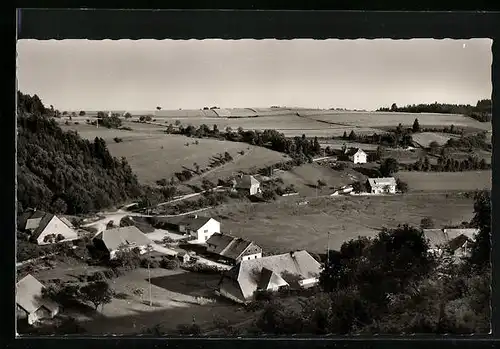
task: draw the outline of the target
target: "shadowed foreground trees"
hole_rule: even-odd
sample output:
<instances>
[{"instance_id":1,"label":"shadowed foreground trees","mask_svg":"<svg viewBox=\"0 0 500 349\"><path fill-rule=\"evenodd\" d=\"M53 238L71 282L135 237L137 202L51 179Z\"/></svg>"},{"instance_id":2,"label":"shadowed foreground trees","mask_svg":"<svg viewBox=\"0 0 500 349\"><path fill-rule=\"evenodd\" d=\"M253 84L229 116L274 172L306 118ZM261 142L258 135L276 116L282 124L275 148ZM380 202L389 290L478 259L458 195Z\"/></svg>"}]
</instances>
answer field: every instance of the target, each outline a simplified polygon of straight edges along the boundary
<instances>
[{"instance_id":1,"label":"shadowed foreground trees","mask_svg":"<svg viewBox=\"0 0 500 349\"><path fill-rule=\"evenodd\" d=\"M390 230L385 229L374 238L360 237L344 243L339 252L331 251L328 263L320 276L321 291L310 296L287 299L273 296L264 303L263 309L252 330L255 334L263 333L276 334L362 334L385 333L389 334L432 333L451 333L455 334L486 333L490 331L490 240L491 220L489 192L478 192L474 208L475 215L471 223L480 229L472 248L472 255L459 263L447 253L438 258L428 252L429 245L421 230L406 225Z\"/></svg>"}]
</instances>

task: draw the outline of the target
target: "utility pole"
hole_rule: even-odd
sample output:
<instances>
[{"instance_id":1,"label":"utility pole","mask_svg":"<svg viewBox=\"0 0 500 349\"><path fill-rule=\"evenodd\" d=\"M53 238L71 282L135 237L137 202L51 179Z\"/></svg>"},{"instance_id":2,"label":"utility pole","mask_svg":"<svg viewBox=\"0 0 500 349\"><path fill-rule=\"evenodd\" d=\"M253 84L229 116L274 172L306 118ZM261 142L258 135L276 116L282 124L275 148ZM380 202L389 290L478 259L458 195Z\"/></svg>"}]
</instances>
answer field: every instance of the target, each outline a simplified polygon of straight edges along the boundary
<instances>
[{"instance_id":1,"label":"utility pole","mask_svg":"<svg viewBox=\"0 0 500 349\"><path fill-rule=\"evenodd\" d=\"M150 268L150 264L148 261L148 271L149 287L149 293L150 303L150 307L152 307L152 294L151 277Z\"/></svg>"},{"instance_id":2,"label":"utility pole","mask_svg":"<svg viewBox=\"0 0 500 349\"><path fill-rule=\"evenodd\" d=\"M329 264L329 239L330 233L328 230L327 235L327 267Z\"/></svg>"}]
</instances>

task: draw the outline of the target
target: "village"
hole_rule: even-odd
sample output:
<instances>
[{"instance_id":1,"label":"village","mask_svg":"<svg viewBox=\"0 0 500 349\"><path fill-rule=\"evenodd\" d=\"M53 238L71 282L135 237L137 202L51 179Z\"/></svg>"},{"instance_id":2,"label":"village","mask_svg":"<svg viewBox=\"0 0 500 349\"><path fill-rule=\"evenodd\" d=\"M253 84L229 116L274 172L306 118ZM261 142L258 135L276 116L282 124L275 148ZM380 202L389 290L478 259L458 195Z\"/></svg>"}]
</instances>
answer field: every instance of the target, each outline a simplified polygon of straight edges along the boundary
<instances>
[{"instance_id":1,"label":"village","mask_svg":"<svg viewBox=\"0 0 500 349\"><path fill-rule=\"evenodd\" d=\"M65 246L52 254L19 262L17 267L23 276L18 282L16 296L19 319L27 319L28 324L35 327L52 319L66 311L63 306L44 296L45 284L55 282L54 269L58 268L57 254L77 256L81 255L81 263L98 266L84 267L86 279L100 281L107 279L102 272L110 268L122 268L127 273L137 273L133 269L141 267L149 271L142 283L145 287L136 287L134 283L124 286L130 294L124 292L128 305L133 298L148 306L156 305L156 309L161 308L163 299L155 289L163 287L157 280L162 278L156 270L152 281L151 271L160 267L169 270L181 270L185 273L209 273L211 285L208 293L205 286L193 283L187 294L196 294L194 301L200 303L220 302L222 298L234 304L249 305L261 291L278 292L284 289L308 289L317 286L330 247L325 245L325 253L297 250L276 254L267 252L256 242L241 236L235 236L224 229L224 223L202 212L176 215L172 217L139 213L134 208L136 204L130 204L116 211L80 220L77 227L66 217L34 209L25 212L19 222L19 230L27 235L27 242L41 246L58 245ZM450 253L458 261L469 253L469 246L479 230L474 228L433 228L431 222L422 221L423 232L433 254ZM378 177L335 188L325 196L337 201L343 197L365 195L378 196L405 195L405 191L394 177ZM210 190L237 192L245 196L258 198L262 196L262 181L271 180L260 175L237 175L226 188L219 186ZM341 163L345 166L371 166L367 153L360 148L343 148L339 156L325 156L312 160L328 166L336 166ZM282 193L283 198L296 199L299 206L308 204L307 200L296 196L297 192ZM102 294L94 301L105 309L112 308L105 303L114 302ZM137 331L136 325L124 331ZM91 253L77 251L91 249ZM337 233L328 231L328 235ZM94 274L89 274L93 267Z\"/></svg>"},{"instance_id":2,"label":"village","mask_svg":"<svg viewBox=\"0 0 500 349\"><path fill-rule=\"evenodd\" d=\"M17 45L18 81L16 100L16 271L15 300L17 336L151 336L232 337L401 334L473 334L490 332L491 312L491 202L493 145L491 83L491 39L329 40L204 40L20 40Z\"/></svg>"}]
</instances>

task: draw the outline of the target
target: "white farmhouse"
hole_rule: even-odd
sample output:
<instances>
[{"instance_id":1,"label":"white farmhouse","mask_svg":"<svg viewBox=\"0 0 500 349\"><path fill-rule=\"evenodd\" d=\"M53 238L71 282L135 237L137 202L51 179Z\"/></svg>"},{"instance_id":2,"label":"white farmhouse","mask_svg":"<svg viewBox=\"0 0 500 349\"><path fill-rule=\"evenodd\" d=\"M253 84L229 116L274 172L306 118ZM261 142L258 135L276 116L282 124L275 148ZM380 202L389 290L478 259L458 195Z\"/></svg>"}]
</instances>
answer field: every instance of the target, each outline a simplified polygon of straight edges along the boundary
<instances>
[{"instance_id":1,"label":"white farmhouse","mask_svg":"<svg viewBox=\"0 0 500 349\"><path fill-rule=\"evenodd\" d=\"M390 193L392 194L396 193L396 188L397 184L395 178L393 177L388 177L386 178L369 178L367 181L367 188L369 193L376 194Z\"/></svg>"},{"instance_id":2,"label":"white farmhouse","mask_svg":"<svg viewBox=\"0 0 500 349\"><path fill-rule=\"evenodd\" d=\"M30 236L37 244L42 245L54 243L74 240L78 238L78 235L76 231L68 220L62 217L60 218L53 214L37 210L26 212L21 218L21 228L28 232Z\"/></svg>"},{"instance_id":3,"label":"white farmhouse","mask_svg":"<svg viewBox=\"0 0 500 349\"><path fill-rule=\"evenodd\" d=\"M195 238L194 242L204 243L215 233L220 233L220 222L210 217L198 217L196 214L195 216L182 219L178 224L179 232L189 234Z\"/></svg>"},{"instance_id":4,"label":"white farmhouse","mask_svg":"<svg viewBox=\"0 0 500 349\"><path fill-rule=\"evenodd\" d=\"M352 148L345 151L345 154L349 159L351 161L355 164L363 164L367 162L367 154L360 148Z\"/></svg>"},{"instance_id":5,"label":"white farmhouse","mask_svg":"<svg viewBox=\"0 0 500 349\"><path fill-rule=\"evenodd\" d=\"M246 192L250 195L255 195L261 192L260 186L260 182L253 176L249 175L245 175L238 177L233 183L233 187L237 190L241 190Z\"/></svg>"}]
</instances>

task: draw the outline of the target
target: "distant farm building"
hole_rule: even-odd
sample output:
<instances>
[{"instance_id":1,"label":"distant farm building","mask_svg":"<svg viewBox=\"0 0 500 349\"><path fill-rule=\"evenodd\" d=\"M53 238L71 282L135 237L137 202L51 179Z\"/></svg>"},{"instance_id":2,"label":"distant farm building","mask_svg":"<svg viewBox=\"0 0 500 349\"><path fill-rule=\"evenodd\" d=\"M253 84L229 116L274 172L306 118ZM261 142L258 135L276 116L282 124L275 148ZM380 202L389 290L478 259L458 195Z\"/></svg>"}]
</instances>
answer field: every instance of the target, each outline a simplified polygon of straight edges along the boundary
<instances>
[{"instance_id":1,"label":"distant farm building","mask_svg":"<svg viewBox=\"0 0 500 349\"><path fill-rule=\"evenodd\" d=\"M177 255L178 259L183 263L188 263L191 259L190 255L188 253L184 252L179 252Z\"/></svg>"},{"instance_id":2,"label":"distant farm building","mask_svg":"<svg viewBox=\"0 0 500 349\"><path fill-rule=\"evenodd\" d=\"M289 253L247 260L242 261L224 274L218 286L218 293L223 296L239 303L247 303L253 299L256 291L277 291L282 288L287 287L295 289L312 287L318 283L319 277L322 267L320 263L316 260L307 252L303 250Z\"/></svg>"},{"instance_id":3,"label":"distant farm building","mask_svg":"<svg viewBox=\"0 0 500 349\"><path fill-rule=\"evenodd\" d=\"M439 255L445 252L449 252L452 256L459 257L464 257L469 255L472 242L474 241L475 237L479 230L477 229L424 229L423 232L425 237L429 243L430 252Z\"/></svg>"},{"instance_id":4,"label":"distant farm building","mask_svg":"<svg viewBox=\"0 0 500 349\"><path fill-rule=\"evenodd\" d=\"M234 180L233 183L233 187L235 190L242 191L249 194L250 195L255 195L261 192L260 185L260 183L254 176L250 175L242 175Z\"/></svg>"},{"instance_id":5,"label":"distant farm building","mask_svg":"<svg viewBox=\"0 0 500 349\"><path fill-rule=\"evenodd\" d=\"M43 298L43 294L42 294L44 287L38 280L31 275L27 275L16 284L16 314L17 318L23 320L25 318L30 326L40 320L53 318L59 312L59 306L53 301Z\"/></svg>"},{"instance_id":6,"label":"distant farm building","mask_svg":"<svg viewBox=\"0 0 500 349\"><path fill-rule=\"evenodd\" d=\"M94 244L97 248L108 251L110 259L116 258L116 252L121 249L126 250L131 250L135 248L139 249L140 253L146 253L153 242L135 226L128 226L126 227L116 228L102 231L93 238Z\"/></svg>"},{"instance_id":7,"label":"distant farm building","mask_svg":"<svg viewBox=\"0 0 500 349\"><path fill-rule=\"evenodd\" d=\"M220 222L210 217L205 217L196 215L192 215L194 216L168 218L164 221L166 228L170 227L185 235L190 235L194 242L200 243L204 243L214 234L220 232Z\"/></svg>"},{"instance_id":8,"label":"distant farm building","mask_svg":"<svg viewBox=\"0 0 500 349\"><path fill-rule=\"evenodd\" d=\"M227 261L233 263L238 263L241 261L257 259L262 257L262 248L255 244L254 242L224 234L216 233L211 236L207 243L207 252L215 254Z\"/></svg>"},{"instance_id":9,"label":"distant farm building","mask_svg":"<svg viewBox=\"0 0 500 349\"><path fill-rule=\"evenodd\" d=\"M363 164L367 162L367 154L360 148L351 148L345 150L345 154L344 154L349 160L355 164Z\"/></svg>"},{"instance_id":10,"label":"distant farm building","mask_svg":"<svg viewBox=\"0 0 500 349\"><path fill-rule=\"evenodd\" d=\"M397 184L395 178L391 177L388 177L384 178L369 178L367 181L367 188L369 193L375 194L379 194L388 193L392 194L396 193L396 188Z\"/></svg>"},{"instance_id":11,"label":"distant farm building","mask_svg":"<svg viewBox=\"0 0 500 349\"><path fill-rule=\"evenodd\" d=\"M55 243L77 239L78 235L72 224L67 219L63 217L60 218L53 214L37 210L31 210L31 211L24 213L21 217L20 223L21 229L29 233L31 239L40 245Z\"/></svg>"}]
</instances>

